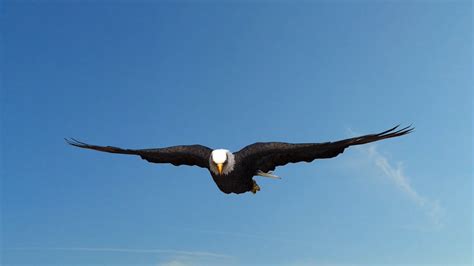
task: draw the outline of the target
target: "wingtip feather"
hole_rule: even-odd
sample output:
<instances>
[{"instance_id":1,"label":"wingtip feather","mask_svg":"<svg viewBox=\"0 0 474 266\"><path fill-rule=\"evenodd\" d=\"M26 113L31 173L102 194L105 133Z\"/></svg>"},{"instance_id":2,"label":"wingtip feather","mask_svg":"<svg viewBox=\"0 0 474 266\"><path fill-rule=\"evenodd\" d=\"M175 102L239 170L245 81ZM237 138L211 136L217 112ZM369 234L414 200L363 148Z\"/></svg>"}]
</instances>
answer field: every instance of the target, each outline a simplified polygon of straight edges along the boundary
<instances>
[{"instance_id":1,"label":"wingtip feather","mask_svg":"<svg viewBox=\"0 0 474 266\"><path fill-rule=\"evenodd\" d=\"M87 144L82 142L77 140L78 139L75 139L71 137L69 138L64 138L67 144L78 147L85 147L89 145Z\"/></svg>"}]
</instances>

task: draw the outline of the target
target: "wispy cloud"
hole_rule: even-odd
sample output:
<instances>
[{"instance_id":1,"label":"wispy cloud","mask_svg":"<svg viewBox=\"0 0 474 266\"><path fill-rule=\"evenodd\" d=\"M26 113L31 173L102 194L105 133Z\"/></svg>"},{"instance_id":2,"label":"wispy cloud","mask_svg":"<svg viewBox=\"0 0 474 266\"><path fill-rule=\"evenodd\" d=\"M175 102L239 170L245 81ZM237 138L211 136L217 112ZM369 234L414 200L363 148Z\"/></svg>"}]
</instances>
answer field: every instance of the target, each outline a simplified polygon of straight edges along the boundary
<instances>
[{"instance_id":1,"label":"wispy cloud","mask_svg":"<svg viewBox=\"0 0 474 266\"><path fill-rule=\"evenodd\" d=\"M290 244L294 244L300 241L299 240L280 234L274 234L271 236L265 235L263 234L249 233L234 231L226 231L212 230L208 230L192 228L184 226L178 227L171 227L174 229L189 231L194 233L198 233L218 235L228 236L260 240L269 241L285 242Z\"/></svg>"},{"instance_id":2,"label":"wispy cloud","mask_svg":"<svg viewBox=\"0 0 474 266\"><path fill-rule=\"evenodd\" d=\"M190 266L194 264L192 264L178 259L175 259L168 261L158 264L158 266Z\"/></svg>"},{"instance_id":3,"label":"wispy cloud","mask_svg":"<svg viewBox=\"0 0 474 266\"><path fill-rule=\"evenodd\" d=\"M184 250L164 249L137 249L121 248L117 248L81 247L44 247L46 248L38 247L22 247L20 248L9 248L9 250L22 250L29 251L27 250L36 251L47 251L45 250L54 251L73 251L96 252L109 252L132 253L144 253L165 254L178 255L196 257L226 258L233 258L227 255L209 252L203 251L188 251Z\"/></svg>"},{"instance_id":4,"label":"wispy cloud","mask_svg":"<svg viewBox=\"0 0 474 266\"><path fill-rule=\"evenodd\" d=\"M194 261L190 261L189 259L185 258L175 258L170 260L158 263L158 266L190 266L199 265Z\"/></svg>"},{"instance_id":5,"label":"wispy cloud","mask_svg":"<svg viewBox=\"0 0 474 266\"><path fill-rule=\"evenodd\" d=\"M371 144L365 146L359 147L359 150L366 154L369 159L376 168L383 173L385 177L389 178L396 187L402 192L409 197L409 199L417 205L421 209L422 209L429 218L432 224L430 229L440 229L443 225L442 219L444 215L444 210L441 206L438 201L433 200L421 195L411 184L409 179L403 169L403 164L400 162L393 163L385 156L378 151L375 144ZM425 228L416 228L425 230L428 228L424 227Z\"/></svg>"},{"instance_id":6,"label":"wispy cloud","mask_svg":"<svg viewBox=\"0 0 474 266\"><path fill-rule=\"evenodd\" d=\"M428 226L417 227L413 226L403 226L408 229L427 230L440 230L443 226L443 218L445 213L444 209L437 200L433 200L420 194L411 184L407 174L405 174L402 163L390 161L389 159L377 150L377 145L373 143L355 147L355 149L363 153L368 162L369 167L374 168L383 174L383 176L391 180L393 184L415 204L419 207L429 219L431 224ZM349 128L348 130L350 135L355 136L360 135Z\"/></svg>"},{"instance_id":7,"label":"wispy cloud","mask_svg":"<svg viewBox=\"0 0 474 266\"><path fill-rule=\"evenodd\" d=\"M212 265L225 265L230 266L235 265L239 265L238 261L234 259L221 258L203 257L192 257L179 255L179 256L172 257L158 262L157 266L189 266Z\"/></svg>"},{"instance_id":8,"label":"wispy cloud","mask_svg":"<svg viewBox=\"0 0 474 266\"><path fill-rule=\"evenodd\" d=\"M158 264L158 266L190 266L195 265L187 260L179 259L171 259L173 260L166 261Z\"/></svg>"}]
</instances>

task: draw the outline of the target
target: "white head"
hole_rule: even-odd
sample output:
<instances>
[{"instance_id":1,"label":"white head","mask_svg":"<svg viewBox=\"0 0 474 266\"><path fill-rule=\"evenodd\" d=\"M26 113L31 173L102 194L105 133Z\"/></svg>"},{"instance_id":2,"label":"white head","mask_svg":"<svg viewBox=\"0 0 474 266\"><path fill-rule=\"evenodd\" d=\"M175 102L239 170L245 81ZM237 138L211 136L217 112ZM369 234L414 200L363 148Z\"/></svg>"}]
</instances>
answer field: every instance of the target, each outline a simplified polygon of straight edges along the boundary
<instances>
[{"instance_id":1,"label":"white head","mask_svg":"<svg viewBox=\"0 0 474 266\"><path fill-rule=\"evenodd\" d=\"M212 151L210 158L210 170L216 174L221 175L226 175L232 171L234 169L235 161L234 155L228 150L224 149L217 149Z\"/></svg>"}]
</instances>

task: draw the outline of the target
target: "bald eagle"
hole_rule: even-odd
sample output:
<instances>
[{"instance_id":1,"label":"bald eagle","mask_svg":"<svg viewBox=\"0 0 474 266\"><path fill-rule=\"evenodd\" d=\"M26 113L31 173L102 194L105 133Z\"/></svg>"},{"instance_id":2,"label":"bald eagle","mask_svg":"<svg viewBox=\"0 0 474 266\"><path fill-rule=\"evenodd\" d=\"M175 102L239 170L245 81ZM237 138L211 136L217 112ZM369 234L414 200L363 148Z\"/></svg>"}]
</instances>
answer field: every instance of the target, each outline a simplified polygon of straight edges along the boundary
<instances>
[{"instance_id":1,"label":"bald eagle","mask_svg":"<svg viewBox=\"0 0 474 266\"><path fill-rule=\"evenodd\" d=\"M109 146L101 146L91 145L72 139L66 139L67 143L77 147L105 152L122 154L137 155L151 163L170 163L176 166L182 165L197 166L208 169L214 181L220 190L226 194L233 193L238 194L248 192L256 193L260 188L252 177L261 176L273 178L279 178L271 173L276 167L285 165L289 163L310 162L316 159L332 158L343 152L347 147L364 144L390 138L401 136L412 132L413 128L409 126L398 130L399 125L381 133L365 135L333 142L315 143L301 143L297 144L278 142L260 142L249 145L237 152L233 153L225 149L217 149L213 150L203 145L185 145L162 148L142 149L125 149Z\"/></svg>"}]
</instances>

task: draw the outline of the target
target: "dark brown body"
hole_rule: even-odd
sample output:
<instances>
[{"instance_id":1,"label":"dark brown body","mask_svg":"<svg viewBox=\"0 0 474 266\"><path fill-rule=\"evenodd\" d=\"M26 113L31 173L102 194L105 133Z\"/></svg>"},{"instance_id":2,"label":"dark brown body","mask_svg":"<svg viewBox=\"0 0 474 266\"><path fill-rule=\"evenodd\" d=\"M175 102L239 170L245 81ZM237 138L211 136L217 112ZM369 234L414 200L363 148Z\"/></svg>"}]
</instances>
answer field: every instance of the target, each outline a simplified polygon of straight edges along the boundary
<instances>
[{"instance_id":1,"label":"dark brown body","mask_svg":"<svg viewBox=\"0 0 474 266\"><path fill-rule=\"evenodd\" d=\"M214 181L220 190L226 194L233 193L239 194L247 192L252 190L253 184L253 177L255 172L247 167L242 165L236 160L235 167L234 165L234 170L227 175L217 175L210 171L209 171Z\"/></svg>"}]
</instances>

